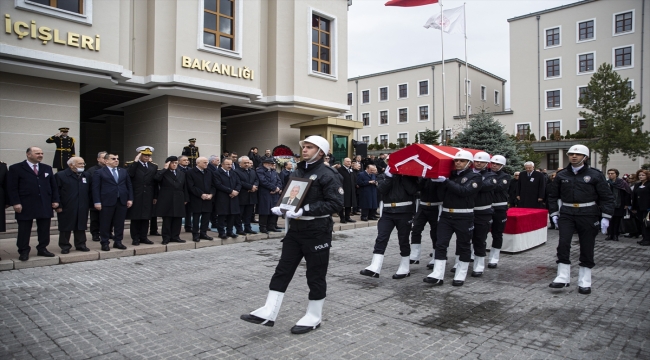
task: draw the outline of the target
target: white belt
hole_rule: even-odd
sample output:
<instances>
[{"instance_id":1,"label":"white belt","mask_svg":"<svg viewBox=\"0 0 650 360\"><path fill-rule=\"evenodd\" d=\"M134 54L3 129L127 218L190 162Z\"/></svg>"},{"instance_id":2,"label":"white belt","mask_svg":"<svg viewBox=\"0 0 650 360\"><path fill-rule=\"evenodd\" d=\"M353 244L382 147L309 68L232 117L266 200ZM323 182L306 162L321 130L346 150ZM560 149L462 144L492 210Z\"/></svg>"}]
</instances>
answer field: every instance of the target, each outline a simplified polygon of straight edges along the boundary
<instances>
[{"instance_id":1,"label":"white belt","mask_svg":"<svg viewBox=\"0 0 650 360\"><path fill-rule=\"evenodd\" d=\"M330 216L331 215L324 215L320 216L302 216L298 218L295 218L295 220L312 220L320 218L326 218Z\"/></svg>"},{"instance_id":2,"label":"white belt","mask_svg":"<svg viewBox=\"0 0 650 360\"><path fill-rule=\"evenodd\" d=\"M383 206L384 208L391 207L395 207L411 205L414 203L411 201L406 201L408 202L390 203L384 203Z\"/></svg>"},{"instance_id":3,"label":"white belt","mask_svg":"<svg viewBox=\"0 0 650 360\"><path fill-rule=\"evenodd\" d=\"M564 203L561 205L568 207L580 208L581 207L588 207L596 205L596 202L589 202L587 203Z\"/></svg>"},{"instance_id":4,"label":"white belt","mask_svg":"<svg viewBox=\"0 0 650 360\"><path fill-rule=\"evenodd\" d=\"M427 206L437 206L442 205L442 202L420 202L420 205Z\"/></svg>"},{"instance_id":5,"label":"white belt","mask_svg":"<svg viewBox=\"0 0 650 360\"><path fill-rule=\"evenodd\" d=\"M473 213L474 209L454 209L444 208L443 206L442 211L452 213Z\"/></svg>"},{"instance_id":6,"label":"white belt","mask_svg":"<svg viewBox=\"0 0 650 360\"><path fill-rule=\"evenodd\" d=\"M494 203L492 204L493 208L495 206L507 206L508 204L508 202L502 202L498 203Z\"/></svg>"},{"instance_id":7,"label":"white belt","mask_svg":"<svg viewBox=\"0 0 650 360\"><path fill-rule=\"evenodd\" d=\"M474 208L475 212L477 210L486 210L491 208L493 206L491 205L485 205L487 206L482 206L476 207Z\"/></svg>"}]
</instances>

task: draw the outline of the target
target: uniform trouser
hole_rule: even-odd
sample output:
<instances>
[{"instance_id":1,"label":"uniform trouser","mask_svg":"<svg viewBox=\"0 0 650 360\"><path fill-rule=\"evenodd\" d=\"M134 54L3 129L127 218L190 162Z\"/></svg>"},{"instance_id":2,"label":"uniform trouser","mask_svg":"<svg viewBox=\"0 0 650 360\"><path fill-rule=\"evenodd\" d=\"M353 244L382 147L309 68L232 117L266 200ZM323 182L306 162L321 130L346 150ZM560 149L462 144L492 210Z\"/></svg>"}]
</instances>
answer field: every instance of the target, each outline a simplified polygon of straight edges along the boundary
<instances>
[{"instance_id":1,"label":"uniform trouser","mask_svg":"<svg viewBox=\"0 0 650 360\"><path fill-rule=\"evenodd\" d=\"M170 217L164 216L162 224L162 235L163 241L167 241L180 238L181 225L182 221L182 217Z\"/></svg>"},{"instance_id":2,"label":"uniform trouser","mask_svg":"<svg viewBox=\"0 0 650 360\"><path fill-rule=\"evenodd\" d=\"M100 231L100 225L99 218L100 213L99 211L91 210L89 215L90 221L90 225L89 230L93 238L98 237L99 237Z\"/></svg>"},{"instance_id":3,"label":"uniform trouser","mask_svg":"<svg viewBox=\"0 0 650 360\"><path fill-rule=\"evenodd\" d=\"M108 244L111 230L112 228L114 233L113 238L115 243L121 243L123 239L124 225L127 211L127 207L118 202L113 206L102 206L100 213L100 230L101 244Z\"/></svg>"},{"instance_id":4,"label":"uniform trouser","mask_svg":"<svg viewBox=\"0 0 650 360\"><path fill-rule=\"evenodd\" d=\"M150 234L154 234L158 232L158 226L157 217L153 217L150 219L149 226L149 232Z\"/></svg>"},{"instance_id":5,"label":"uniform trouser","mask_svg":"<svg viewBox=\"0 0 650 360\"><path fill-rule=\"evenodd\" d=\"M86 237L86 230L75 230L73 231L59 231L59 239L58 243L61 250L70 250L72 247L70 243L70 238L73 232L74 234L74 244L76 249L78 249L85 246L87 240Z\"/></svg>"},{"instance_id":6,"label":"uniform trouser","mask_svg":"<svg viewBox=\"0 0 650 360\"><path fill-rule=\"evenodd\" d=\"M612 216L610 223L610 225L608 228L608 233L612 236L617 236L619 235L620 227L623 216Z\"/></svg>"},{"instance_id":7,"label":"uniform trouser","mask_svg":"<svg viewBox=\"0 0 650 360\"><path fill-rule=\"evenodd\" d=\"M430 237L432 241L432 245L434 250L437 239L437 231L439 210L439 206L426 206L420 205L413 221L413 226L411 232L411 244L421 244L422 233L426 224L429 223L430 227Z\"/></svg>"},{"instance_id":8,"label":"uniform trouser","mask_svg":"<svg viewBox=\"0 0 650 360\"><path fill-rule=\"evenodd\" d=\"M309 300L320 300L326 298L326 275L328 267L331 242L333 221L331 217L306 221L296 220L291 220L291 226L282 242L283 243L281 257L269 286L270 290L284 293L303 257L306 262L306 276L309 289Z\"/></svg>"},{"instance_id":9,"label":"uniform trouser","mask_svg":"<svg viewBox=\"0 0 650 360\"><path fill-rule=\"evenodd\" d=\"M131 219L130 230L130 235L133 241L138 241L147 239L147 233L149 229L149 219Z\"/></svg>"},{"instance_id":10,"label":"uniform trouser","mask_svg":"<svg viewBox=\"0 0 650 360\"><path fill-rule=\"evenodd\" d=\"M31 248L29 245L33 220L17 220L18 225L17 244L19 254L25 253L29 254ZM38 239L37 251L47 250L46 249L50 241L50 230L51 218L46 218L42 219L36 219ZM0 210L4 212L4 209Z\"/></svg>"},{"instance_id":11,"label":"uniform trouser","mask_svg":"<svg viewBox=\"0 0 650 360\"><path fill-rule=\"evenodd\" d=\"M193 235L206 234L208 230L208 226L210 221L211 216L211 212L205 212L201 213L192 213L192 231Z\"/></svg>"},{"instance_id":12,"label":"uniform trouser","mask_svg":"<svg viewBox=\"0 0 650 360\"><path fill-rule=\"evenodd\" d=\"M251 231L251 217L253 214L254 209L254 205L252 204L250 205L240 205L240 214L238 217L239 221L237 225L238 226L238 230Z\"/></svg>"},{"instance_id":13,"label":"uniform trouser","mask_svg":"<svg viewBox=\"0 0 650 360\"><path fill-rule=\"evenodd\" d=\"M474 228L472 236L472 243L474 251L474 255L478 257L486 257L486 243L487 235L490 230L490 226L492 221L492 214L478 214L474 213ZM457 256L458 254L458 247L457 249Z\"/></svg>"},{"instance_id":14,"label":"uniform trouser","mask_svg":"<svg viewBox=\"0 0 650 360\"><path fill-rule=\"evenodd\" d=\"M578 232L580 248L579 266L583 267L592 268L595 266L594 259L594 254L595 238L600 228L599 216L592 215L584 216L567 215L561 213L558 220L559 230L559 243L557 249L557 263L571 264L570 257L570 251L572 238L574 231Z\"/></svg>"},{"instance_id":15,"label":"uniform trouser","mask_svg":"<svg viewBox=\"0 0 650 360\"><path fill-rule=\"evenodd\" d=\"M411 213L384 213L377 224L378 233L375 244L373 254L384 254L391 234L394 228L397 228L397 232L401 256L405 257L410 255L409 235L411 230L412 217Z\"/></svg>"},{"instance_id":16,"label":"uniform trouser","mask_svg":"<svg viewBox=\"0 0 650 360\"><path fill-rule=\"evenodd\" d=\"M186 215L184 221L184 226L186 230L190 230L191 231L192 226L191 217L192 219L191 204L188 202L185 206L185 211Z\"/></svg>"},{"instance_id":17,"label":"uniform trouser","mask_svg":"<svg viewBox=\"0 0 650 360\"><path fill-rule=\"evenodd\" d=\"M474 218L472 214L464 216L457 216L453 217L447 213L443 211L438 223L435 256L436 260L447 260L447 249L449 246L452 235L456 233L456 252L460 257L460 262L470 262L471 258L471 242L473 234L474 224Z\"/></svg>"},{"instance_id":18,"label":"uniform trouser","mask_svg":"<svg viewBox=\"0 0 650 360\"><path fill-rule=\"evenodd\" d=\"M491 232L493 241L492 242L492 247L496 249L501 249L503 242L503 233L506 225L507 217L507 209L494 209L492 216Z\"/></svg>"},{"instance_id":19,"label":"uniform trouser","mask_svg":"<svg viewBox=\"0 0 650 360\"><path fill-rule=\"evenodd\" d=\"M230 214L226 215L220 214L218 216L218 228L221 229L225 229L228 234L232 234L234 223L235 218L235 214ZM223 232L219 232L220 235L223 235Z\"/></svg>"}]
</instances>

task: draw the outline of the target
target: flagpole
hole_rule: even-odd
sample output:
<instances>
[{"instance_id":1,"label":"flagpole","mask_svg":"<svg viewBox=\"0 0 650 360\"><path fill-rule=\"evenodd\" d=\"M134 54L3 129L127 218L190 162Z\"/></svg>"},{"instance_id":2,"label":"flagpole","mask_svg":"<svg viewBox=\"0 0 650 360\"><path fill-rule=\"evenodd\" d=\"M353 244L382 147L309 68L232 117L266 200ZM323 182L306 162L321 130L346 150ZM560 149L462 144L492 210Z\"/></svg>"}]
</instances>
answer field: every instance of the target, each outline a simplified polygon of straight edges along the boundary
<instances>
[{"instance_id":1,"label":"flagpole","mask_svg":"<svg viewBox=\"0 0 650 360\"><path fill-rule=\"evenodd\" d=\"M442 126L443 124L442 131L442 145L447 145L446 127L445 106L445 95L446 91L445 78L445 69L444 46L444 22L443 7L442 0L439 1L441 14L440 17L441 39L441 45L442 67L442 89L443 87L442 96L442 120L443 118Z\"/></svg>"},{"instance_id":2,"label":"flagpole","mask_svg":"<svg viewBox=\"0 0 650 360\"><path fill-rule=\"evenodd\" d=\"M464 23L464 27L465 49L465 54L466 76L466 85L465 83L466 89L466 122L465 127L467 128L469 125L469 81L468 83L469 77L468 73L467 50L467 41L466 18L466 4L465 2L463 6Z\"/></svg>"}]
</instances>

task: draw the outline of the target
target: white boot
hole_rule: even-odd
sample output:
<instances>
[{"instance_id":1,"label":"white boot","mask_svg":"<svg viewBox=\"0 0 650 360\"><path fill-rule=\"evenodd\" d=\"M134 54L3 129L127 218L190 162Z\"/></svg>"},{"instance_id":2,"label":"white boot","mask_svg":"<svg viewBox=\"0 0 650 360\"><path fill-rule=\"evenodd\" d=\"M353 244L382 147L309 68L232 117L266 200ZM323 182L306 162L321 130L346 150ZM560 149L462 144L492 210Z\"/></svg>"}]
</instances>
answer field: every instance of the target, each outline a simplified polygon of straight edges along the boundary
<instances>
[{"instance_id":1,"label":"white boot","mask_svg":"<svg viewBox=\"0 0 650 360\"><path fill-rule=\"evenodd\" d=\"M485 258L486 257L481 257L477 256L473 265L473 271L471 275L473 277L478 277L482 276L484 270Z\"/></svg>"},{"instance_id":2,"label":"white boot","mask_svg":"<svg viewBox=\"0 0 650 360\"><path fill-rule=\"evenodd\" d=\"M400 263L399 267L396 273L396 274L393 275L393 279L402 279L406 277L410 276L409 265L410 265L410 261L409 257L402 257Z\"/></svg>"},{"instance_id":3,"label":"white boot","mask_svg":"<svg viewBox=\"0 0 650 360\"><path fill-rule=\"evenodd\" d=\"M385 255L379 254L373 254L371 265L360 272L362 276L363 275L378 278L382 267L384 256Z\"/></svg>"},{"instance_id":4,"label":"white boot","mask_svg":"<svg viewBox=\"0 0 650 360\"><path fill-rule=\"evenodd\" d=\"M291 332L295 334L299 334L306 333L319 327L321 322L322 316L322 311L324 303L324 299L319 300L311 300L309 301L306 314L298 321L294 327L292 327Z\"/></svg>"},{"instance_id":5,"label":"white boot","mask_svg":"<svg viewBox=\"0 0 650 360\"><path fill-rule=\"evenodd\" d=\"M410 263L413 264L419 264L419 262L421 251L421 244L411 244Z\"/></svg>"},{"instance_id":6,"label":"white boot","mask_svg":"<svg viewBox=\"0 0 650 360\"><path fill-rule=\"evenodd\" d=\"M579 291L580 294L590 294L591 292L591 269L586 267L579 267L579 277L578 281Z\"/></svg>"},{"instance_id":7,"label":"white boot","mask_svg":"<svg viewBox=\"0 0 650 360\"><path fill-rule=\"evenodd\" d=\"M460 261L454 279L452 283L453 286L462 286L464 283L467 273L469 265L469 262L464 262Z\"/></svg>"},{"instance_id":8,"label":"white boot","mask_svg":"<svg viewBox=\"0 0 650 360\"><path fill-rule=\"evenodd\" d=\"M499 260L499 257L501 249L497 249L492 247L490 253L490 257L488 263L488 268L496 268Z\"/></svg>"},{"instance_id":9,"label":"white boot","mask_svg":"<svg viewBox=\"0 0 650 360\"><path fill-rule=\"evenodd\" d=\"M558 269L557 276L549 286L549 287L554 288L559 288L568 287L570 282L570 264L558 263Z\"/></svg>"},{"instance_id":10,"label":"white boot","mask_svg":"<svg viewBox=\"0 0 650 360\"><path fill-rule=\"evenodd\" d=\"M424 282L430 283L436 286L439 286L443 284L444 274L445 269L446 265L446 260L434 260L434 267L433 272L423 279Z\"/></svg>"},{"instance_id":11,"label":"white boot","mask_svg":"<svg viewBox=\"0 0 650 360\"><path fill-rule=\"evenodd\" d=\"M455 261L454 265L450 271L453 273L455 273L458 266L460 262L459 258L461 257L458 255L455 256Z\"/></svg>"},{"instance_id":12,"label":"white boot","mask_svg":"<svg viewBox=\"0 0 650 360\"><path fill-rule=\"evenodd\" d=\"M241 318L243 320L272 327L280 309L284 294L284 293L276 291L271 290L268 294L265 306L262 307L250 313L251 314L242 315Z\"/></svg>"}]
</instances>

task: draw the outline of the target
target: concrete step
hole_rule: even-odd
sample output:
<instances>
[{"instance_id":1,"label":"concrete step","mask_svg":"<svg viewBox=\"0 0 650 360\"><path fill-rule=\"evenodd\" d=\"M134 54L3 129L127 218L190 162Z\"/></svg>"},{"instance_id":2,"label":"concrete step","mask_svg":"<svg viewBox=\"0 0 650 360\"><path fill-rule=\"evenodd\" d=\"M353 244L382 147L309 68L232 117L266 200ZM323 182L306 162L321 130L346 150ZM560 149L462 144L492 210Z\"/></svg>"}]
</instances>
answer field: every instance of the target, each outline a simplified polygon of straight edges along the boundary
<instances>
[{"instance_id":1,"label":"concrete step","mask_svg":"<svg viewBox=\"0 0 650 360\"><path fill-rule=\"evenodd\" d=\"M0 232L0 239L15 238L17 237L18 225L16 220L6 220L7 232ZM51 221L50 234L53 235L58 235L59 232L57 227L59 222L55 216ZM35 234L37 230L36 222L34 221L32 228L32 234ZM162 218L158 218L158 222L159 232L162 225ZM125 220L125 229L129 229L130 220ZM89 220L86 226L90 225Z\"/></svg>"}]
</instances>

